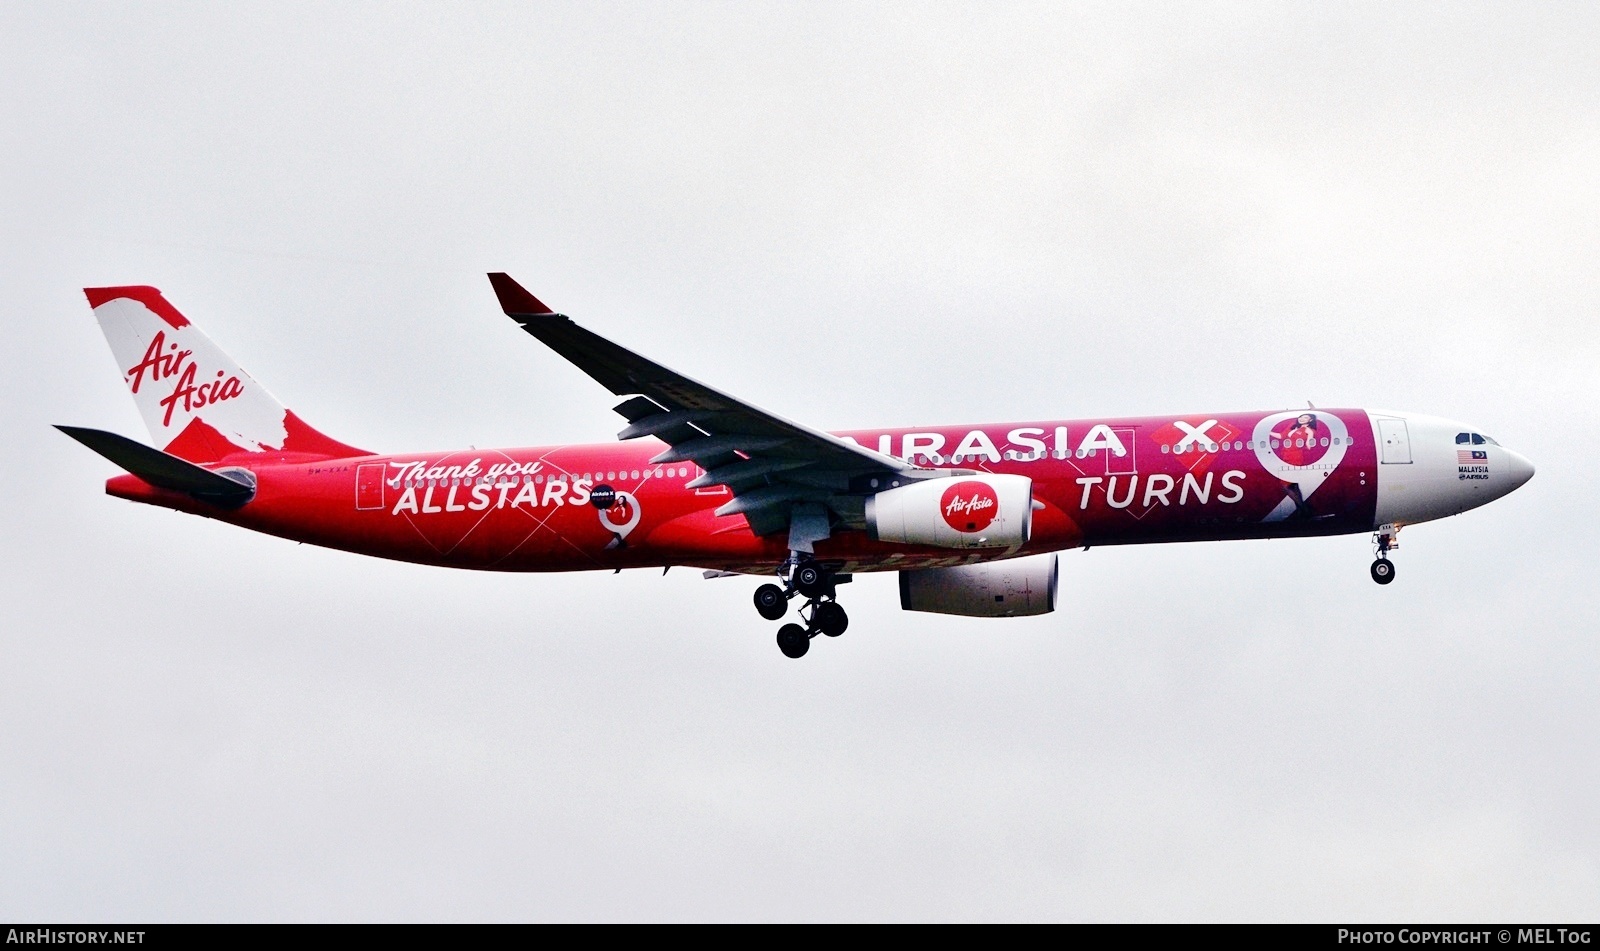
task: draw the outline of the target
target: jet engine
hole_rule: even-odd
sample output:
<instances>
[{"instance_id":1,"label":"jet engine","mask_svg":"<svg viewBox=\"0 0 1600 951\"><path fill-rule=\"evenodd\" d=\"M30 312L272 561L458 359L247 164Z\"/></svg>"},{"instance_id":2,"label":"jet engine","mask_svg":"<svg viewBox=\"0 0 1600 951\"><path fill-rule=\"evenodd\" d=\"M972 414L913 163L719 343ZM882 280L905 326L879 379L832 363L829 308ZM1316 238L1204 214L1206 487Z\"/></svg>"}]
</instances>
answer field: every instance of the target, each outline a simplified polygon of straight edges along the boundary
<instances>
[{"instance_id":1,"label":"jet engine","mask_svg":"<svg viewBox=\"0 0 1600 951\"><path fill-rule=\"evenodd\" d=\"M1056 553L1048 553L1019 558L952 567L899 571L902 610L978 617L1014 617L1038 615L1052 612L1055 607L1058 573Z\"/></svg>"},{"instance_id":2,"label":"jet engine","mask_svg":"<svg viewBox=\"0 0 1600 951\"><path fill-rule=\"evenodd\" d=\"M878 493L866 499L865 516L870 536L882 541L956 548L1012 548L1027 542L1031 531L1032 501L1031 479L1018 475L988 474L975 476L927 480Z\"/></svg>"}]
</instances>

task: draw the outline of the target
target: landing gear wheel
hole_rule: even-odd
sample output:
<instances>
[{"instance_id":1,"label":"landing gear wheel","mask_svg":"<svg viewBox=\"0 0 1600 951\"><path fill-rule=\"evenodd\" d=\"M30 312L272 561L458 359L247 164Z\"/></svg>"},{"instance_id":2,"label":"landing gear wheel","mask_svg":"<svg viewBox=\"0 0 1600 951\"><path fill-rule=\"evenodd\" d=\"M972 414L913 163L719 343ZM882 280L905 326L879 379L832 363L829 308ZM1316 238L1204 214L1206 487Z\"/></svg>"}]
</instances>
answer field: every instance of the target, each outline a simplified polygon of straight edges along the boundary
<instances>
[{"instance_id":1,"label":"landing gear wheel","mask_svg":"<svg viewBox=\"0 0 1600 951\"><path fill-rule=\"evenodd\" d=\"M837 637L845 631L848 625L848 618L846 612L837 602L829 601L819 603L815 606L811 619L812 626L825 635L831 637Z\"/></svg>"},{"instance_id":2,"label":"landing gear wheel","mask_svg":"<svg viewBox=\"0 0 1600 951\"><path fill-rule=\"evenodd\" d=\"M820 566L813 562L806 562L799 565L794 569L791 581L796 590L809 599L818 597L826 593L827 583L827 574Z\"/></svg>"},{"instance_id":3,"label":"landing gear wheel","mask_svg":"<svg viewBox=\"0 0 1600 951\"><path fill-rule=\"evenodd\" d=\"M1395 576L1395 568L1392 562L1381 558L1374 561L1371 566L1370 573L1373 581L1381 585L1386 585L1393 581Z\"/></svg>"},{"instance_id":4,"label":"landing gear wheel","mask_svg":"<svg viewBox=\"0 0 1600 951\"><path fill-rule=\"evenodd\" d=\"M809 649L810 637L806 629L796 624L787 624L780 628L777 634L777 644L784 655L790 658L797 659L805 655Z\"/></svg>"},{"instance_id":5,"label":"landing gear wheel","mask_svg":"<svg viewBox=\"0 0 1600 951\"><path fill-rule=\"evenodd\" d=\"M764 619L774 621L782 618L788 612L788 599L783 589L776 585L771 583L761 585L754 593L753 601L757 611Z\"/></svg>"}]
</instances>

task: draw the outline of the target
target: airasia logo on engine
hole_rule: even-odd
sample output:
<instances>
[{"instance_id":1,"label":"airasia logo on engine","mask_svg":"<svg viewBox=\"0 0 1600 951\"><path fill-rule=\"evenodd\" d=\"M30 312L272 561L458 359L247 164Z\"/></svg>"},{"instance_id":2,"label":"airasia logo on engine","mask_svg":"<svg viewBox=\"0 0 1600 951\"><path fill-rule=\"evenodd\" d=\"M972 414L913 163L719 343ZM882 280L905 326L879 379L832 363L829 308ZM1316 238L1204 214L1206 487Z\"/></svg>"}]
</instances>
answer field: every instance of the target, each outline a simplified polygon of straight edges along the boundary
<instances>
[{"instance_id":1,"label":"airasia logo on engine","mask_svg":"<svg viewBox=\"0 0 1600 951\"><path fill-rule=\"evenodd\" d=\"M982 531L992 523L998 512L998 498L993 488L986 483L974 481L964 481L953 485L944 492L941 499L941 514L947 524L956 531L967 533Z\"/></svg>"}]
</instances>

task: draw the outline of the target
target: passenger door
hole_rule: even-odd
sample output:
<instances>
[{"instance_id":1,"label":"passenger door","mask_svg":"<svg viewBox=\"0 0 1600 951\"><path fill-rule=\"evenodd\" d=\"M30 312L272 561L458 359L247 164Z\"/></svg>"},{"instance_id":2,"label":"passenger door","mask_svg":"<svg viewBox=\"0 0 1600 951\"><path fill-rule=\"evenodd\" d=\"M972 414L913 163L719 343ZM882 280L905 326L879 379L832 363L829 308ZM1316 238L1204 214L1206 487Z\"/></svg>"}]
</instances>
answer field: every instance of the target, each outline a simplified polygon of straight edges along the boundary
<instances>
[{"instance_id":1,"label":"passenger door","mask_svg":"<svg viewBox=\"0 0 1600 951\"><path fill-rule=\"evenodd\" d=\"M1412 457L1406 420L1397 418L1380 418L1378 422L1381 447L1381 462L1387 464L1412 464Z\"/></svg>"}]
</instances>

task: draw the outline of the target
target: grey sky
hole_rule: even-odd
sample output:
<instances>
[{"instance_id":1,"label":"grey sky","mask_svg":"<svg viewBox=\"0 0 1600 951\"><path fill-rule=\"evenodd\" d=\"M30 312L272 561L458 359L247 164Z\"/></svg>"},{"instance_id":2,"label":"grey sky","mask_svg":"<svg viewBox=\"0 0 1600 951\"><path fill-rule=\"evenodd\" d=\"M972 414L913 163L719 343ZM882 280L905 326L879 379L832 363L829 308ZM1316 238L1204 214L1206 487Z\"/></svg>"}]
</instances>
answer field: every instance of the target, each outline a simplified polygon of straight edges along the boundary
<instances>
[{"instance_id":1,"label":"grey sky","mask_svg":"<svg viewBox=\"0 0 1600 951\"><path fill-rule=\"evenodd\" d=\"M0 10L0 252L5 260L0 601L0 917L11 919L1585 919L1600 905L1600 724L1592 393L1600 365L1594 265L1600 250L1600 16L1591 4L941 5L274 5L9 5ZM891 575L848 587L850 633L791 663L748 603L753 582L671 574L494 576L399 565L305 547L103 496L108 466L46 425L71 422L146 436L78 288L151 282L304 418L335 436L378 451L608 440L619 426L606 393L499 315L482 272L503 269L595 330L772 410L826 428L1325 405L1389 407L1468 420L1534 460L1538 477L1490 507L1405 532L1394 586L1371 584L1367 537L1066 552L1059 614L1009 623L901 614Z\"/></svg>"}]
</instances>

